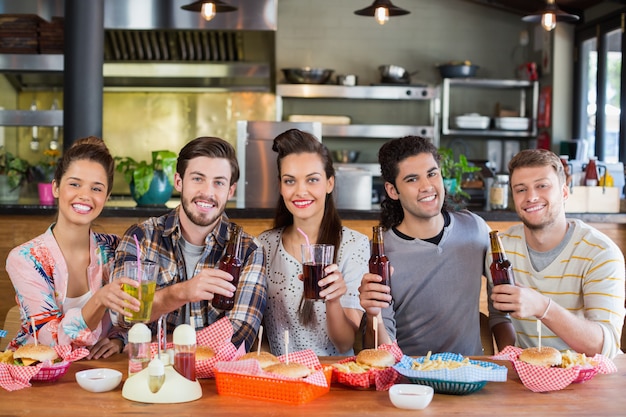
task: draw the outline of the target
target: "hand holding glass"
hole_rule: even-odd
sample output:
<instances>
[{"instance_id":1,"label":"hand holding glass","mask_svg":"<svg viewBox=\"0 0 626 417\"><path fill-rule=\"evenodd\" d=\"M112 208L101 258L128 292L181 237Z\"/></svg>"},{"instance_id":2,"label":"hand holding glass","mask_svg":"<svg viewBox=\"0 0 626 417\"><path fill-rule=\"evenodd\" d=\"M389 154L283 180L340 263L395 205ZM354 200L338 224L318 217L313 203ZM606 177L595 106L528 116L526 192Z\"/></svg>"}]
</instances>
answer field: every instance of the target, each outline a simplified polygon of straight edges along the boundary
<instances>
[{"instance_id":1,"label":"hand holding glass","mask_svg":"<svg viewBox=\"0 0 626 417\"><path fill-rule=\"evenodd\" d=\"M151 262L140 262L139 266L142 270L139 272L138 261L126 261L124 264L124 276L137 281L140 279L141 284L138 288L127 284L123 284L123 290L128 294L140 301L140 310L136 312L129 309L125 309L133 315L130 317L124 316L125 321L133 323L140 322L148 322L150 319L154 295L156 288L156 282L159 270L158 265Z\"/></svg>"},{"instance_id":2,"label":"hand holding glass","mask_svg":"<svg viewBox=\"0 0 626 417\"><path fill-rule=\"evenodd\" d=\"M324 298L319 296L322 289L319 285L319 281L325 277L324 269L333 263L334 245L324 244L313 244L311 245L302 245L302 258L303 268L304 290L304 298L314 300L321 300Z\"/></svg>"}]
</instances>

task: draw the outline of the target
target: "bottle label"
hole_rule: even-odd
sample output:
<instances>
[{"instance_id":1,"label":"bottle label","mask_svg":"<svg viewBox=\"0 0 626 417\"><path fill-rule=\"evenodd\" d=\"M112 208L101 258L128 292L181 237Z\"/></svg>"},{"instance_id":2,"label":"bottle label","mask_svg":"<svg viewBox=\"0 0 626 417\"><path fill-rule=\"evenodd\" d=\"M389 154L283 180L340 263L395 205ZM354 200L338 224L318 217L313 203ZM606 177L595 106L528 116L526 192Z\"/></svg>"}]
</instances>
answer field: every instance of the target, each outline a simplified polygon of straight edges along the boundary
<instances>
[{"instance_id":1,"label":"bottle label","mask_svg":"<svg viewBox=\"0 0 626 417\"><path fill-rule=\"evenodd\" d=\"M586 179L585 184L587 186L597 186L598 184L598 180L596 179Z\"/></svg>"}]
</instances>

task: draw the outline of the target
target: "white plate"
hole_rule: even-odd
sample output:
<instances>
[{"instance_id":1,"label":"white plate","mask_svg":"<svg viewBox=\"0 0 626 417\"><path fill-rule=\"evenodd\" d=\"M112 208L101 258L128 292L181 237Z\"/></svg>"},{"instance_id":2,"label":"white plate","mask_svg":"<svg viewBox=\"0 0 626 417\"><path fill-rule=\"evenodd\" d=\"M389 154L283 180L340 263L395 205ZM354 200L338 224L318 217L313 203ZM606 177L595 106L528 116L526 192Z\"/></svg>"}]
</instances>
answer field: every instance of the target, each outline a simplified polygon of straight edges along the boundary
<instances>
[{"instance_id":1,"label":"white plate","mask_svg":"<svg viewBox=\"0 0 626 417\"><path fill-rule=\"evenodd\" d=\"M455 117L455 123L458 128L463 129L478 129L483 130L489 128L490 119L489 117L476 114L469 115L464 115Z\"/></svg>"}]
</instances>

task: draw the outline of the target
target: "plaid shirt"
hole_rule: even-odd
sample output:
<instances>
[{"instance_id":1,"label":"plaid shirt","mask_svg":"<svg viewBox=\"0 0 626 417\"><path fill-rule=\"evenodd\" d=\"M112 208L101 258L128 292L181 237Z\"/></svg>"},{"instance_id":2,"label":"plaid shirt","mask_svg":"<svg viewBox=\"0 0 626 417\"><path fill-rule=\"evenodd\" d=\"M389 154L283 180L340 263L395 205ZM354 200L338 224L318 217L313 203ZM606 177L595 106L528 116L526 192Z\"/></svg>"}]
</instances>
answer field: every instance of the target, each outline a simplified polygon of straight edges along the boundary
<instances>
[{"instance_id":1,"label":"plaid shirt","mask_svg":"<svg viewBox=\"0 0 626 417\"><path fill-rule=\"evenodd\" d=\"M199 330L215 322L224 315L230 319L234 330L232 342L237 347L244 341L247 349L251 347L261 323L267 300L267 285L264 249L255 238L242 232L242 266L233 310L223 311L213 308L208 300L188 303L167 314L167 324L169 332L173 331L174 327L185 322L186 309L189 308L190 324ZM142 223L131 226L125 233L117 249L113 274L113 278L123 277L123 262L136 260L136 245L133 235L137 236L141 246L142 260L151 261L161 265L157 281L157 289L180 283L188 279L185 267L180 241L182 237L179 220L179 207L162 216L150 218ZM205 268L216 268L219 261L225 250L233 225L224 214L214 229L207 235L203 252L195 268L194 276ZM125 322L122 316L112 313L114 323L127 328L132 325ZM156 321L148 325L156 335Z\"/></svg>"}]
</instances>

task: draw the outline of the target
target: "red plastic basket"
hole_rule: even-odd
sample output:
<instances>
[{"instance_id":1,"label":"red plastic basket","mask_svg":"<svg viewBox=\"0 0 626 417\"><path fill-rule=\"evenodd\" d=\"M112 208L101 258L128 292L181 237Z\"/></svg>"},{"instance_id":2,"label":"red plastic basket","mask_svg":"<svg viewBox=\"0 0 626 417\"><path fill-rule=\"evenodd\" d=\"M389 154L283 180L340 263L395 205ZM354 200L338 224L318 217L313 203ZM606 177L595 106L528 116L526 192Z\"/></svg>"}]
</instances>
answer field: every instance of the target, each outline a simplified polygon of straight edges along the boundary
<instances>
[{"instance_id":1,"label":"red plastic basket","mask_svg":"<svg viewBox=\"0 0 626 417\"><path fill-rule=\"evenodd\" d=\"M289 381L257 376L245 375L215 371L215 378L218 394L223 395L231 395L240 397L298 405L308 402L329 392L332 372L332 367L324 367L323 370L328 383L327 387L323 387L299 381Z\"/></svg>"},{"instance_id":2,"label":"red plastic basket","mask_svg":"<svg viewBox=\"0 0 626 417\"><path fill-rule=\"evenodd\" d=\"M55 381L67 373L71 362L67 361L62 362L53 364L49 366L44 366L40 368L39 372L32 377L31 380L38 381L52 382Z\"/></svg>"}]
</instances>

